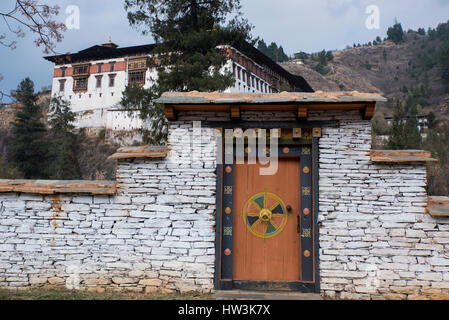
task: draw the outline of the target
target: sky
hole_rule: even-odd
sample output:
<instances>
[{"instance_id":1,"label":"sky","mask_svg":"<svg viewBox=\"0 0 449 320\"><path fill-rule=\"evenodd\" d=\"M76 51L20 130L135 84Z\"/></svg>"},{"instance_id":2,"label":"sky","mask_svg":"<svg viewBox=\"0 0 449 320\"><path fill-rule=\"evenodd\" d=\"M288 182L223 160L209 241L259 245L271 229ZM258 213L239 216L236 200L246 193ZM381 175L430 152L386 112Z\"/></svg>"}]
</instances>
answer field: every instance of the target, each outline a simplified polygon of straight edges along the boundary
<instances>
[{"instance_id":1,"label":"sky","mask_svg":"<svg viewBox=\"0 0 449 320\"><path fill-rule=\"evenodd\" d=\"M449 20L449 0L270 0L241 0L243 14L254 27L253 36L263 38L268 44L274 41L290 55L298 51L311 52L342 49L354 43L366 43L373 40L378 36L385 38L388 27L394 24L395 19L400 22L405 30L432 27ZM139 31L129 26L124 7L124 0L38 0L48 4L61 6L59 21L66 22L70 28L65 32L63 41L57 44L55 51L59 53L76 52L97 44L107 42L109 38L121 47L152 43L151 36L142 36ZM24 38L18 39L17 48L13 50L0 46L0 73L4 79L0 83L0 90L6 92L14 90L22 79L29 77L34 81L36 91L51 84L53 72L53 64L43 59L45 55L33 42L35 37L28 32ZM14 6L14 0L2 0L0 4L0 12L9 12ZM0 20L0 34L10 35L5 24ZM73 18L76 11L70 10L75 7L79 9L79 27Z\"/></svg>"}]
</instances>

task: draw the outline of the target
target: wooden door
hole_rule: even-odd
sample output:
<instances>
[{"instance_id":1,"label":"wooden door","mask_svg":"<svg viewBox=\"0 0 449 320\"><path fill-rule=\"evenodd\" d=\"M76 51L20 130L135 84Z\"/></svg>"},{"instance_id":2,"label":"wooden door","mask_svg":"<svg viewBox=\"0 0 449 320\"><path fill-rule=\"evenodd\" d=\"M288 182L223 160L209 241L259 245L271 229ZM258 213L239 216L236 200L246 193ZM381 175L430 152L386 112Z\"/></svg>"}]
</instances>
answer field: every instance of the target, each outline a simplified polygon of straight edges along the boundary
<instances>
[{"instance_id":1,"label":"wooden door","mask_svg":"<svg viewBox=\"0 0 449 320\"><path fill-rule=\"evenodd\" d=\"M292 282L301 280L301 252L300 217L301 208L300 201L300 161L298 156L291 158L279 158L277 174L265 176L259 174L260 164L242 164L234 166L234 201L235 215L233 225L234 233L233 246L234 250L233 265L233 280Z\"/></svg>"}]
</instances>

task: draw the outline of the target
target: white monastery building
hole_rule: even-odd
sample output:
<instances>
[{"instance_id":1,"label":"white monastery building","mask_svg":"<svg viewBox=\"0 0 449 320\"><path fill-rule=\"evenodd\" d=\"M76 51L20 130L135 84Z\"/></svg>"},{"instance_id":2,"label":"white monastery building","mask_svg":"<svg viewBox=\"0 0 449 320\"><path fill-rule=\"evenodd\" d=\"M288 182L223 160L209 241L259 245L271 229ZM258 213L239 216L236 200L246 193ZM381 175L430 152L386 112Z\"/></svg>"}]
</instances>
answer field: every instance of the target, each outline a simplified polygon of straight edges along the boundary
<instances>
[{"instance_id":1,"label":"white monastery building","mask_svg":"<svg viewBox=\"0 0 449 320\"><path fill-rule=\"evenodd\" d=\"M104 128L115 131L130 131L141 128L143 124L138 117L129 117L127 111L120 106L122 94L127 85L136 84L149 88L153 85L157 76L156 69L147 67L147 60L151 55L155 44L126 47L120 47L110 41L101 45L96 45L76 53L44 57L55 64L51 97L60 97L70 103L72 111L76 113L76 119L75 126L79 128ZM221 71L232 71L235 77L235 86L227 89L224 93L279 93L282 84L286 85L294 92L314 92L309 84L300 76L291 74L254 47L248 45L237 50L233 47L225 46L227 55L229 59Z\"/></svg>"}]
</instances>

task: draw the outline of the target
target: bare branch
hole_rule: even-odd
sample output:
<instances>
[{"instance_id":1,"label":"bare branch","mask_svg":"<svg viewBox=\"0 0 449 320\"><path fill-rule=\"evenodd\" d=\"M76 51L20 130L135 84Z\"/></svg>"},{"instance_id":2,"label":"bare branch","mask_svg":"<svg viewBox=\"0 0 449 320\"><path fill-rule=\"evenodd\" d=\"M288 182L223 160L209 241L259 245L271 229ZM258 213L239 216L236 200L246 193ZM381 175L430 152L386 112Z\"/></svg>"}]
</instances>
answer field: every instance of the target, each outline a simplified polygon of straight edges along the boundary
<instances>
[{"instance_id":1,"label":"bare branch","mask_svg":"<svg viewBox=\"0 0 449 320\"><path fill-rule=\"evenodd\" d=\"M38 36L34 41L37 47L43 47L44 53L55 52L55 42L61 42L63 38L63 34L66 30L65 24L57 22L53 19L59 14L60 6L50 6L46 4L39 4L39 0L16 0L15 3L14 9L9 12L4 13L0 12L0 16L2 17L10 32L17 37L22 38L25 34L20 27L21 26ZM15 49L15 40L10 43L4 39L7 37L5 33L0 39L0 44L10 48ZM13 27L10 23L14 23L18 26Z\"/></svg>"}]
</instances>

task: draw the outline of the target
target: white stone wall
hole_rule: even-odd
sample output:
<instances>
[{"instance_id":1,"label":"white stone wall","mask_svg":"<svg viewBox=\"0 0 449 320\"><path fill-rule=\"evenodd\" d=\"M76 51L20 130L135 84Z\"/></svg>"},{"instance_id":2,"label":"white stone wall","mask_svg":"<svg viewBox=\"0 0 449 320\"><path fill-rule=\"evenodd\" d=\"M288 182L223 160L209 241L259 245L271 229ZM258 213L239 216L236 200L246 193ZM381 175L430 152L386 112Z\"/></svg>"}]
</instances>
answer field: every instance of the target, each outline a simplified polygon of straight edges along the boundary
<instances>
[{"instance_id":1,"label":"white stone wall","mask_svg":"<svg viewBox=\"0 0 449 320\"><path fill-rule=\"evenodd\" d=\"M449 218L434 218L427 214L425 210L427 199L425 188L426 184L426 168L424 164L386 165L372 164L369 156L371 136L371 127L368 121L359 121L355 115L354 120L343 120L339 128L325 128L320 143L319 218L320 266L321 288L322 294L331 297L354 299L398 299L449 298Z\"/></svg>"},{"instance_id":2,"label":"white stone wall","mask_svg":"<svg viewBox=\"0 0 449 320\"><path fill-rule=\"evenodd\" d=\"M32 285L65 285L96 290L111 288L141 291L210 291L213 287L215 254L216 130L203 128L201 134L193 127L192 120L229 120L229 113L203 114L181 114L178 121L172 122L169 139L170 153L166 159L119 160L117 170L118 192L116 196L65 195L50 196L10 193L0 195L0 286L21 287ZM449 298L449 218L433 218L425 212L426 200L426 168L421 164L380 165L370 162L371 131L369 122L361 120L360 113L355 112L311 112L308 120L340 120L339 128L323 128L320 142L319 168L319 270L322 295L339 298L393 299ZM241 114L244 120L291 120L295 118L294 112L285 114L245 112ZM199 156L194 156L194 151L200 151Z\"/></svg>"},{"instance_id":3,"label":"white stone wall","mask_svg":"<svg viewBox=\"0 0 449 320\"><path fill-rule=\"evenodd\" d=\"M32 285L57 285L103 291L105 287L141 291L194 291L209 292L213 287L215 252L215 196L216 180L215 169L216 147L214 130L204 129L201 142L192 143L194 148L201 151L201 157L192 159L185 145L178 146L180 139L185 139L182 131L172 131L169 141L173 151L167 159L119 161L117 172L118 194L114 196L80 195L46 196L13 193L0 195L0 287L26 287ZM192 122L173 123L173 128L192 132Z\"/></svg>"}]
</instances>

